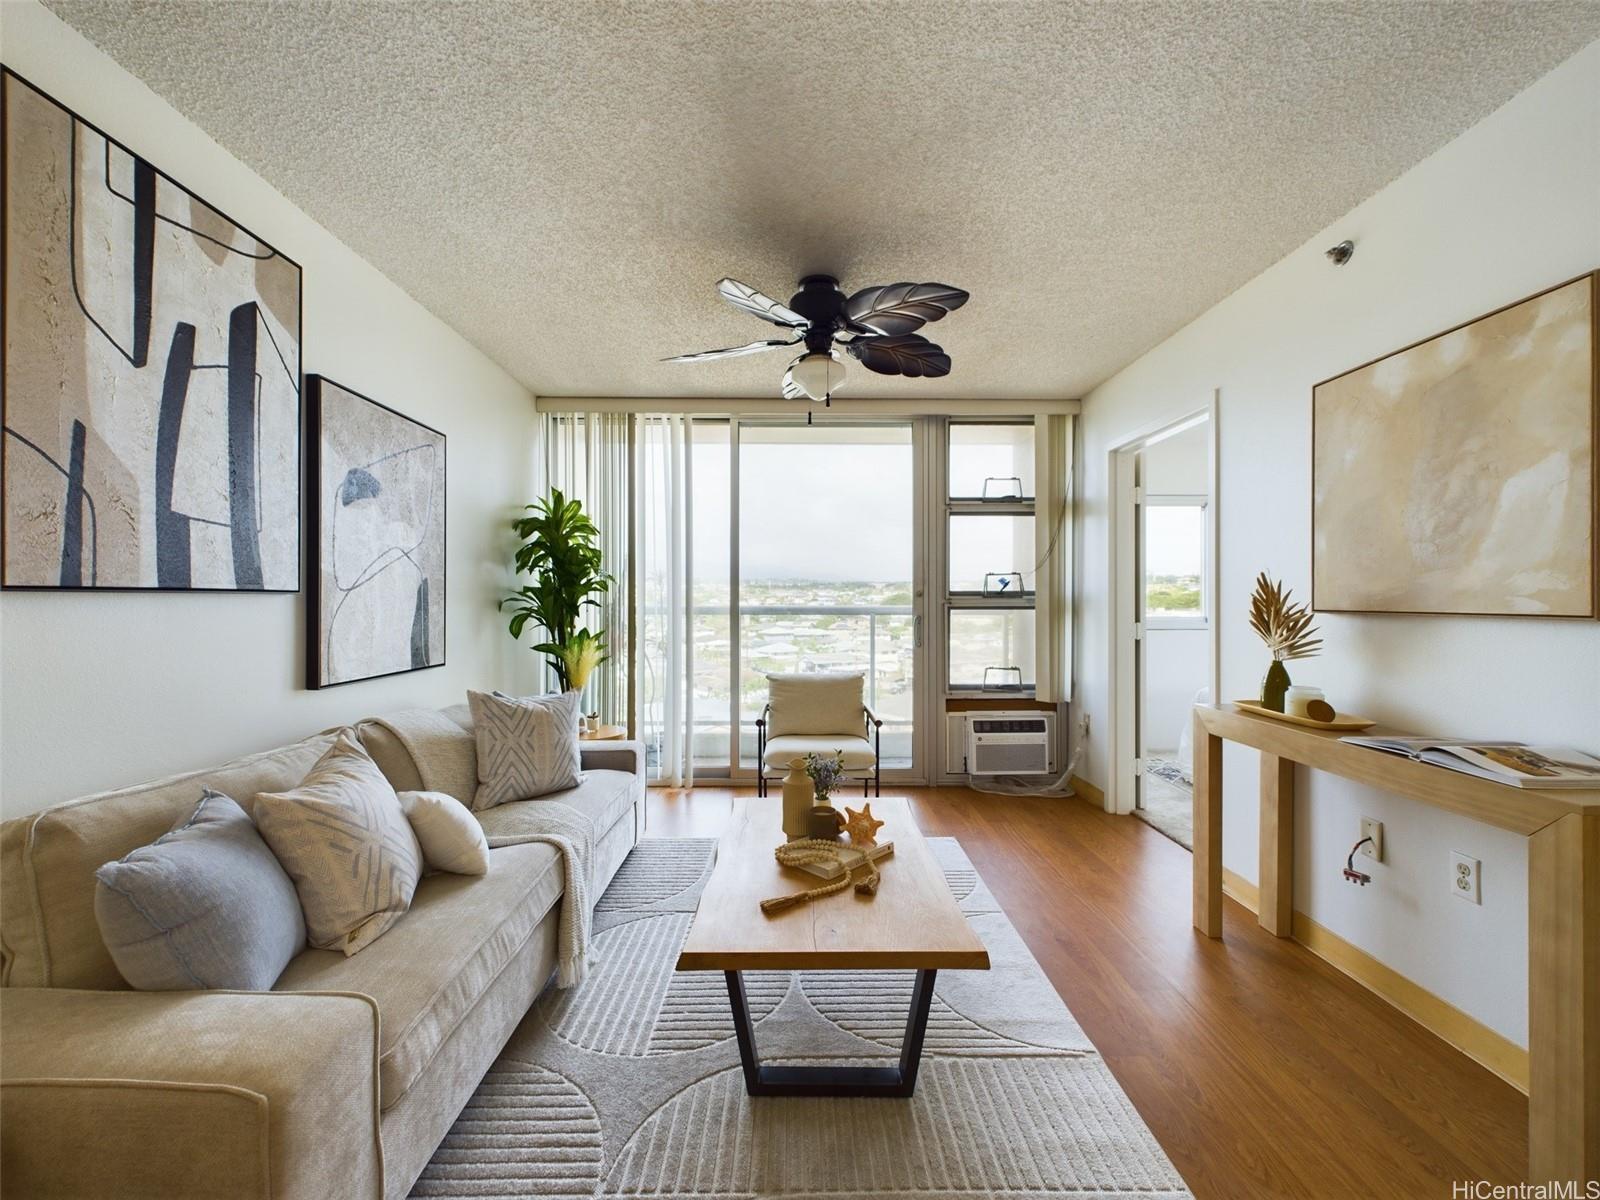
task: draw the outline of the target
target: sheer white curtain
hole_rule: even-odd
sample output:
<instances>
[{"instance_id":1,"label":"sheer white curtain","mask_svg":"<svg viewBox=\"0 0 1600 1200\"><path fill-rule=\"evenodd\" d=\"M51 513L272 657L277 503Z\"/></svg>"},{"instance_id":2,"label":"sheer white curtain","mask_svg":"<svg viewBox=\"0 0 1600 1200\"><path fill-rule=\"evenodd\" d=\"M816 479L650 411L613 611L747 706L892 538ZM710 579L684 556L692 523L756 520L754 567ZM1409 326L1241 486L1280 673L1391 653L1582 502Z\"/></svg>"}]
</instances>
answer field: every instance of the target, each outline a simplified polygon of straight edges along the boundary
<instances>
[{"instance_id":1,"label":"sheer white curtain","mask_svg":"<svg viewBox=\"0 0 1600 1200\"><path fill-rule=\"evenodd\" d=\"M1035 579L1035 664L1036 696L1040 701L1070 702L1072 687L1072 659L1071 566L1073 555L1071 508L1073 417L1065 415L1038 415L1035 419L1035 538L1039 565Z\"/></svg>"},{"instance_id":2,"label":"sheer white curtain","mask_svg":"<svg viewBox=\"0 0 1600 1200\"><path fill-rule=\"evenodd\" d=\"M633 418L627 414L544 414L540 425L544 453L540 461L539 496L547 495L551 487L558 488L570 499L578 499L597 528L604 568L615 580L597 607L586 610L583 622L590 630L604 630L609 659L596 669L584 691L584 712L598 712L603 723L624 724L628 705L627 670L631 643L628 599L629 551L629 522L633 479L630 467L630 440ZM546 664L546 690L555 688L555 675Z\"/></svg>"},{"instance_id":3,"label":"sheer white curtain","mask_svg":"<svg viewBox=\"0 0 1600 1200\"><path fill-rule=\"evenodd\" d=\"M637 596L637 636L635 640L635 734L644 741L651 780L671 786L689 786L693 781L694 696L693 596L692 423L686 415L641 415L637 418L635 511L638 557L635 581Z\"/></svg>"}]
</instances>

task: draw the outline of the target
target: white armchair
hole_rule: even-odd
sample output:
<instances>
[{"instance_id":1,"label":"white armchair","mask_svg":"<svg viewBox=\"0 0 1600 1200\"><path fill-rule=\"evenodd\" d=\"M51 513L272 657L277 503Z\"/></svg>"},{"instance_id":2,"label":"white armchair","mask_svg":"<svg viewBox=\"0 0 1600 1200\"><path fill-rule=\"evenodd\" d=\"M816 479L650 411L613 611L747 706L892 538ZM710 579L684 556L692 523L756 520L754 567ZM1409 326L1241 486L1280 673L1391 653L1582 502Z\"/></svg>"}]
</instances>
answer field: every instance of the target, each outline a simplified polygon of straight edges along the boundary
<instances>
[{"instance_id":1,"label":"white armchair","mask_svg":"<svg viewBox=\"0 0 1600 1200\"><path fill-rule=\"evenodd\" d=\"M769 700L757 722L758 740L758 795L766 796L768 779L783 777L791 760L809 753L840 753L846 775L862 779L863 795L881 794L880 745L882 723L864 703L864 677L860 674L769 674Z\"/></svg>"}]
</instances>

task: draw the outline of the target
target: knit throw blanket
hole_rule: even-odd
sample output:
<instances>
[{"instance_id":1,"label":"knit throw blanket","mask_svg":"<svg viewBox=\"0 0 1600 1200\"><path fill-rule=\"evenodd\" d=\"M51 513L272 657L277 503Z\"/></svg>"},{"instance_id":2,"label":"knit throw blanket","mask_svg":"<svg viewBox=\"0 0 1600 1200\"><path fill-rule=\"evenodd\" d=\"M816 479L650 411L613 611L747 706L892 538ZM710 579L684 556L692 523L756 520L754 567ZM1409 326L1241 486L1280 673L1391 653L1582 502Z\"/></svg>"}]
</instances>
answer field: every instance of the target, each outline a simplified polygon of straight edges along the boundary
<instances>
[{"instance_id":1,"label":"knit throw blanket","mask_svg":"<svg viewBox=\"0 0 1600 1200\"><path fill-rule=\"evenodd\" d=\"M474 813L483 827L490 848L539 842L554 846L561 858L565 877L559 917L557 987L570 988L581 982L587 969L590 932L589 865L592 860L592 830L582 812L553 798L540 798L527 802L514 802ZM440 709L410 709L372 720L400 740L413 759L425 789L449 794L470 808L478 785L475 741L471 732Z\"/></svg>"}]
</instances>

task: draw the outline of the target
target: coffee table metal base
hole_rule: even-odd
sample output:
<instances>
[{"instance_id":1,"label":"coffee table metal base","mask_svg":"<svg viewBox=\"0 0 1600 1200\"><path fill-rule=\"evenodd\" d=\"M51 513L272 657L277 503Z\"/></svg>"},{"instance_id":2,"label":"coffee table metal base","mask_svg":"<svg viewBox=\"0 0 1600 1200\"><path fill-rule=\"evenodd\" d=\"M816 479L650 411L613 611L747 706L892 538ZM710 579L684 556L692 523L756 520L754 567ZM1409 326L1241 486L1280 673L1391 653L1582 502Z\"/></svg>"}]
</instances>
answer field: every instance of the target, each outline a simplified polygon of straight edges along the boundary
<instances>
[{"instance_id":1,"label":"coffee table metal base","mask_svg":"<svg viewBox=\"0 0 1600 1200\"><path fill-rule=\"evenodd\" d=\"M934 988L936 970L922 969L916 972L899 1067L880 1067L762 1064L757 1057L751 1020L742 977L738 970L725 973L747 1092L750 1096L818 1096L908 1098L914 1093Z\"/></svg>"}]
</instances>

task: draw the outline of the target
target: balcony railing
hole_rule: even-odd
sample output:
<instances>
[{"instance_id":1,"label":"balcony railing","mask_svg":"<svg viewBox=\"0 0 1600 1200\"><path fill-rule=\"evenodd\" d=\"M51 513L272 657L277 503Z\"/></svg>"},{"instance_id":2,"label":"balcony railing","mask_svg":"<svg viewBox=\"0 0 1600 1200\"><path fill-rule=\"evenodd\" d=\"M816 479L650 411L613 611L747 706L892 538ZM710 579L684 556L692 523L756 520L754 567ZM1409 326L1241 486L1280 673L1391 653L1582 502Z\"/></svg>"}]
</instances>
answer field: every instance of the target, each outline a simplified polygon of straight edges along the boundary
<instances>
[{"instance_id":1,"label":"balcony railing","mask_svg":"<svg viewBox=\"0 0 1600 1200\"><path fill-rule=\"evenodd\" d=\"M730 637L740 637L741 676L751 668L754 655L742 636L752 622L770 618L866 618L864 654L856 656L797 645L794 656L817 669L863 669L867 704L883 719L884 766L910 766L912 720L885 716L881 709L883 674L880 670L880 621L914 616L912 605L811 603L739 605L741 630L732 629L730 604L695 605L691 617L691 625L700 618L722 618ZM730 716L726 694L695 699L696 762L710 772L726 764L748 768L755 766L755 726L766 696L753 697L753 709L740 688L738 764L728 763L732 747L728 745ZM796 639L815 639L827 630L796 630ZM915 633L909 628L903 634L909 652ZM716 704L718 711L707 713L706 704ZM724 687L734 683L730 673Z\"/></svg>"}]
</instances>

